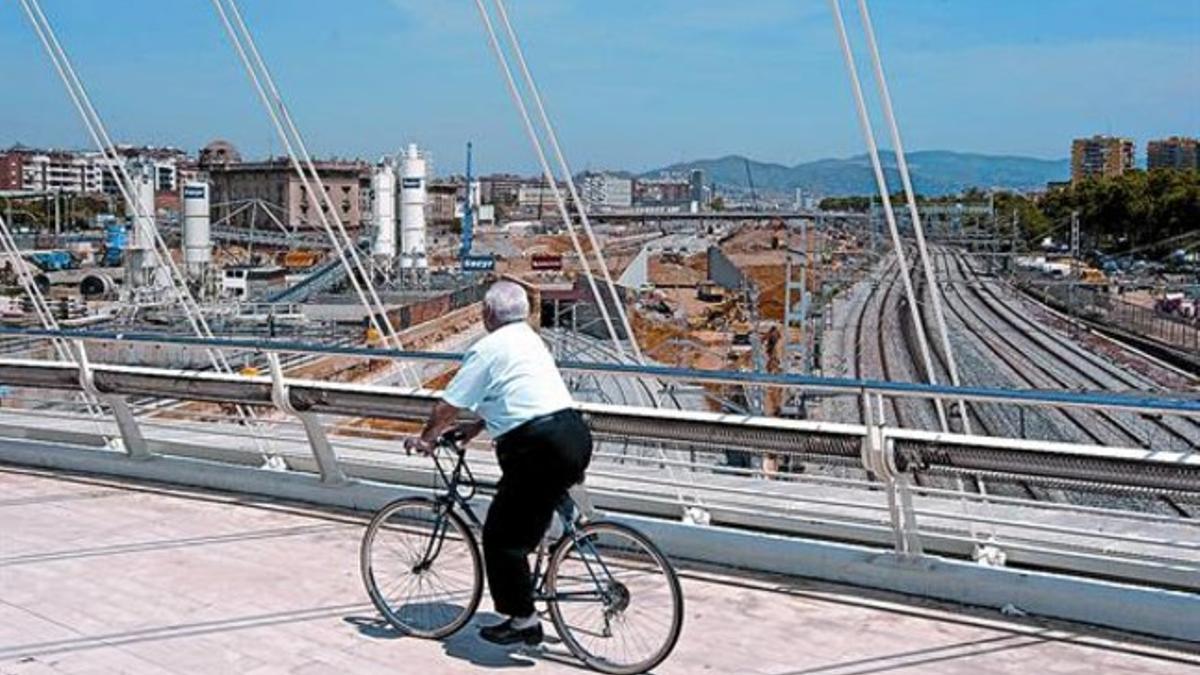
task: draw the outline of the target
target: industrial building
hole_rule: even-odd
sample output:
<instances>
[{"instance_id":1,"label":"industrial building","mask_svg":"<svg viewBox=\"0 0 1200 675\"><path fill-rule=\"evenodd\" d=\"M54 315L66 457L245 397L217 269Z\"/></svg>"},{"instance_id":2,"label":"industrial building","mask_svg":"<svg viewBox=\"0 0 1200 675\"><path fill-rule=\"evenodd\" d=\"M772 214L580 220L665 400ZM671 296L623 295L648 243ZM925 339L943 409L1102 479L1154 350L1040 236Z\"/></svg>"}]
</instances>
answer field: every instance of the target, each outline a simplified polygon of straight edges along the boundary
<instances>
[{"instance_id":1,"label":"industrial building","mask_svg":"<svg viewBox=\"0 0 1200 675\"><path fill-rule=\"evenodd\" d=\"M1133 140L1116 137L1097 135L1090 138L1076 139L1072 142L1071 163L1071 171L1072 183L1090 178L1119 176L1134 167L1135 146Z\"/></svg>"},{"instance_id":2,"label":"industrial building","mask_svg":"<svg viewBox=\"0 0 1200 675\"><path fill-rule=\"evenodd\" d=\"M234 213L238 204L256 199L273 206L277 217L289 227L302 230L320 228L320 220L305 192L305 188L291 164L285 158L257 162L232 162L202 165L212 186L213 216L232 226L249 227L253 212ZM366 163L355 161L317 161L316 167L339 218L346 227L359 228L362 224L365 211L364 199L370 179L370 168Z\"/></svg>"},{"instance_id":3,"label":"industrial building","mask_svg":"<svg viewBox=\"0 0 1200 675\"><path fill-rule=\"evenodd\" d=\"M1148 141L1147 147L1147 168L1151 170L1163 168L1171 169L1192 170L1200 169L1200 138L1174 136L1166 139Z\"/></svg>"}]
</instances>

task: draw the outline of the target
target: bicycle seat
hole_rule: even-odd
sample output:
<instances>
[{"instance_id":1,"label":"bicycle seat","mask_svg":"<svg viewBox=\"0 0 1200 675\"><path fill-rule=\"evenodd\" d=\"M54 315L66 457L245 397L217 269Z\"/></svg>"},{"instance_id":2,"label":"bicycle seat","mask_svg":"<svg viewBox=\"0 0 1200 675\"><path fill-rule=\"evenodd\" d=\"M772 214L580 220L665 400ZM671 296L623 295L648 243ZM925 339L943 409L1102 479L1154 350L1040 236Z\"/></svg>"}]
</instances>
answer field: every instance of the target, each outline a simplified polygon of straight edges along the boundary
<instances>
[{"instance_id":1,"label":"bicycle seat","mask_svg":"<svg viewBox=\"0 0 1200 675\"><path fill-rule=\"evenodd\" d=\"M564 525L574 524L575 503L568 492L559 501L555 506L555 510Z\"/></svg>"},{"instance_id":2,"label":"bicycle seat","mask_svg":"<svg viewBox=\"0 0 1200 675\"><path fill-rule=\"evenodd\" d=\"M569 488L554 508L564 523L574 523L576 510L580 511L580 520L585 522L593 518L594 512L588 493L581 482Z\"/></svg>"}]
</instances>

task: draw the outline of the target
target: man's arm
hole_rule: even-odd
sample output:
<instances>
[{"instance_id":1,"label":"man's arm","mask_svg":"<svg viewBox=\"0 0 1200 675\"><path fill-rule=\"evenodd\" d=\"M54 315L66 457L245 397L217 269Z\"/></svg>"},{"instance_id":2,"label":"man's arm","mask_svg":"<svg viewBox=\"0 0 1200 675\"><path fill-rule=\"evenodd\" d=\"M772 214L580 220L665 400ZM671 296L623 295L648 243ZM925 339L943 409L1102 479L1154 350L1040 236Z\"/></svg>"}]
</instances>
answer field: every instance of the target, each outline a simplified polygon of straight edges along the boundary
<instances>
[{"instance_id":1,"label":"man's arm","mask_svg":"<svg viewBox=\"0 0 1200 675\"><path fill-rule=\"evenodd\" d=\"M412 439L411 446L422 452L430 452L439 437L448 430L456 425L456 421L461 409L443 400L438 400L435 405L421 433L416 439ZM471 440L483 430L485 424L482 419L458 425L458 430L464 437L464 442Z\"/></svg>"},{"instance_id":2,"label":"man's arm","mask_svg":"<svg viewBox=\"0 0 1200 675\"><path fill-rule=\"evenodd\" d=\"M416 449L422 452L427 453L431 451L436 441L442 433L454 425L460 409L442 400L438 400L435 404L428 419L419 435L405 444L407 449Z\"/></svg>"},{"instance_id":3,"label":"man's arm","mask_svg":"<svg viewBox=\"0 0 1200 675\"><path fill-rule=\"evenodd\" d=\"M459 414L464 410L475 410L485 394L488 378L488 367L486 362L473 347L466 353L462 364L442 395L441 399L436 402L428 420L419 436L406 442L406 448L415 448L426 453L432 450L434 444L439 436L454 425ZM461 430L468 439L477 435L482 428L482 423L473 423L464 426Z\"/></svg>"}]
</instances>

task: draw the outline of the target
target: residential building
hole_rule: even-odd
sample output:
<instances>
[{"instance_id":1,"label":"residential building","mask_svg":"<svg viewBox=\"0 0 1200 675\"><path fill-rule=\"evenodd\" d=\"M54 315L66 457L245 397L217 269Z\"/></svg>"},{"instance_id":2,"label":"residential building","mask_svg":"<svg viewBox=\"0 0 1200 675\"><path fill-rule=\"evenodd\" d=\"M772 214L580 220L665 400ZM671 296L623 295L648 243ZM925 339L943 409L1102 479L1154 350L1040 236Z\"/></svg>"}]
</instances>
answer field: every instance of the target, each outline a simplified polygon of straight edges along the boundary
<instances>
[{"instance_id":1,"label":"residential building","mask_svg":"<svg viewBox=\"0 0 1200 675\"><path fill-rule=\"evenodd\" d=\"M1200 170L1200 139L1176 136L1166 139L1150 141L1147 146L1147 166L1150 170L1161 168Z\"/></svg>"},{"instance_id":2,"label":"residential building","mask_svg":"<svg viewBox=\"0 0 1200 675\"><path fill-rule=\"evenodd\" d=\"M1094 177L1117 177L1134 167L1134 144L1132 140L1115 137L1098 135L1088 138L1073 140L1071 157L1072 183Z\"/></svg>"},{"instance_id":3,"label":"residential building","mask_svg":"<svg viewBox=\"0 0 1200 675\"><path fill-rule=\"evenodd\" d=\"M23 189L23 159L21 155L11 152L0 153L0 190L19 190Z\"/></svg>"},{"instance_id":4,"label":"residential building","mask_svg":"<svg viewBox=\"0 0 1200 675\"><path fill-rule=\"evenodd\" d=\"M517 199L517 206L526 208L555 209L557 205L553 190L549 185L535 184L523 184L518 188ZM570 199L565 193L565 187L560 186L559 190L564 199Z\"/></svg>"},{"instance_id":5,"label":"residential building","mask_svg":"<svg viewBox=\"0 0 1200 675\"><path fill-rule=\"evenodd\" d=\"M581 178L580 183L581 197L589 206L604 209L627 208L632 207L633 191L633 182L630 178L604 173L586 173Z\"/></svg>"},{"instance_id":6,"label":"residential building","mask_svg":"<svg viewBox=\"0 0 1200 675\"><path fill-rule=\"evenodd\" d=\"M101 191L104 162L97 153L34 149L21 146L16 146L0 155L0 189L48 192L81 193L95 193Z\"/></svg>"}]
</instances>

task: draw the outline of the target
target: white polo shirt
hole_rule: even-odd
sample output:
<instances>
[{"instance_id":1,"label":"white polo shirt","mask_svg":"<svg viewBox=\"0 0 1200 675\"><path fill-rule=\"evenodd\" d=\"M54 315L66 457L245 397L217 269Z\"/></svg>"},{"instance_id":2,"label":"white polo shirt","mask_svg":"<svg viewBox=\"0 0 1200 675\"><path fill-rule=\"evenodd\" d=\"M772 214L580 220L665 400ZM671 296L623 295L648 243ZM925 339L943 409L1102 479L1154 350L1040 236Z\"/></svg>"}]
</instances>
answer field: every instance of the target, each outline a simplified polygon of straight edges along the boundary
<instances>
[{"instance_id":1,"label":"white polo shirt","mask_svg":"<svg viewBox=\"0 0 1200 675\"><path fill-rule=\"evenodd\" d=\"M458 408L470 410L484 420L488 431L493 439L532 419L572 407L574 402L549 351L537 333L524 320L504 325L475 342L465 354L460 369L441 396L445 402Z\"/></svg>"}]
</instances>

